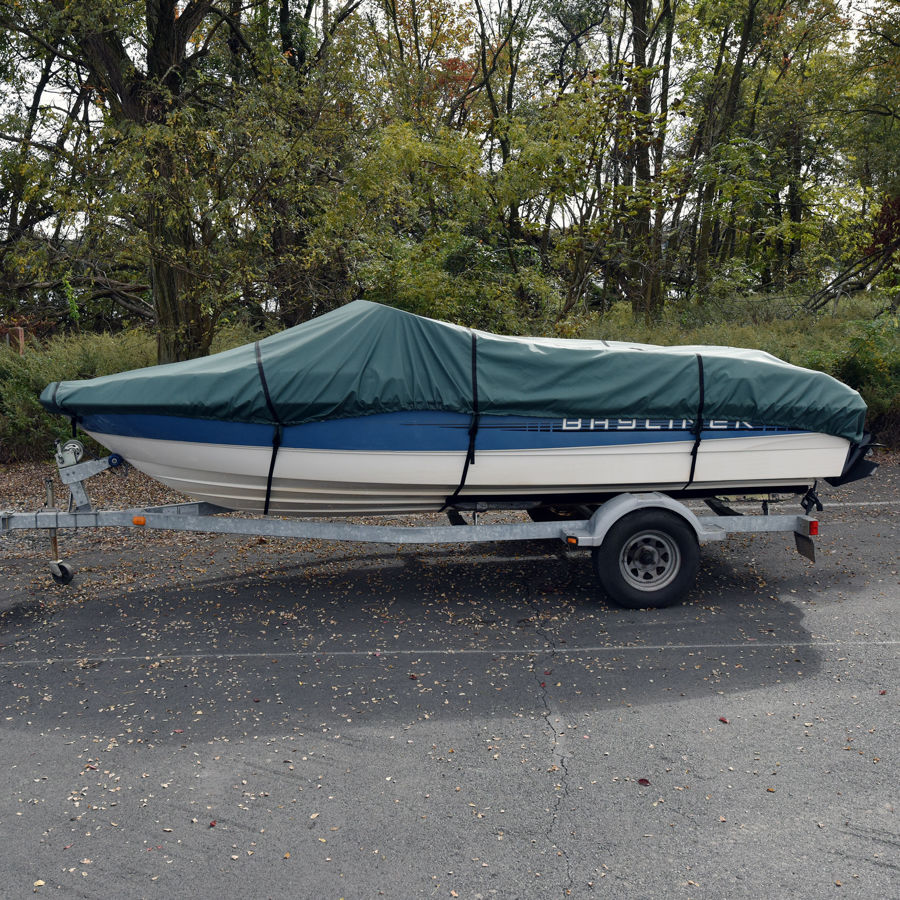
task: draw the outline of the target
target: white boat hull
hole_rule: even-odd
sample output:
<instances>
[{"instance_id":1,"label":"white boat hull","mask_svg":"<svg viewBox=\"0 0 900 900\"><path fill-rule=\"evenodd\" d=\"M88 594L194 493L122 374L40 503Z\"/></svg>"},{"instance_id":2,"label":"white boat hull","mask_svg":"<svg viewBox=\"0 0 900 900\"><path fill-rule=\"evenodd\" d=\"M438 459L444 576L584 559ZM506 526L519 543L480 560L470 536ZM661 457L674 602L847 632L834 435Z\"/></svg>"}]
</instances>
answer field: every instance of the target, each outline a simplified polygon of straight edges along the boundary
<instances>
[{"instance_id":1,"label":"white boat hull","mask_svg":"<svg viewBox=\"0 0 900 900\"><path fill-rule=\"evenodd\" d=\"M287 516L369 515L439 511L459 484L466 454L458 451L390 451L282 448L278 451L273 474L269 513ZM626 491L682 491L690 480L692 441L558 448L478 451L459 497L515 498L619 493ZM271 453L268 447L167 440L90 432L95 439L151 477L195 499L244 512L263 512ZM691 490L728 494L811 484L817 479L840 475L848 452L848 440L819 433L767 433L700 442Z\"/></svg>"}]
</instances>

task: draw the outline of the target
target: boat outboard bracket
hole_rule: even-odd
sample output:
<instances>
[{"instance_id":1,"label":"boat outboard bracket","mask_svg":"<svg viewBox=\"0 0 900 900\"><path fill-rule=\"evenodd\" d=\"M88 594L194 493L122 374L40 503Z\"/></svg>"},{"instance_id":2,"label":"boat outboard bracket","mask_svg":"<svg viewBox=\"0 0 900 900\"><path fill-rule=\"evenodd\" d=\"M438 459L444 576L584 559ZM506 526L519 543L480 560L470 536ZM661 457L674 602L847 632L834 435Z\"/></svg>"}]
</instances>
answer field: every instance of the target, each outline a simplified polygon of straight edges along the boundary
<instances>
[{"instance_id":1,"label":"boat outboard bracket","mask_svg":"<svg viewBox=\"0 0 900 900\"><path fill-rule=\"evenodd\" d=\"M801 505L807 516L813 508L820 512L824 509L823 505L816 491L817 483L814 483L805 494L801 501Z\"/></svg>"}]
</instances>

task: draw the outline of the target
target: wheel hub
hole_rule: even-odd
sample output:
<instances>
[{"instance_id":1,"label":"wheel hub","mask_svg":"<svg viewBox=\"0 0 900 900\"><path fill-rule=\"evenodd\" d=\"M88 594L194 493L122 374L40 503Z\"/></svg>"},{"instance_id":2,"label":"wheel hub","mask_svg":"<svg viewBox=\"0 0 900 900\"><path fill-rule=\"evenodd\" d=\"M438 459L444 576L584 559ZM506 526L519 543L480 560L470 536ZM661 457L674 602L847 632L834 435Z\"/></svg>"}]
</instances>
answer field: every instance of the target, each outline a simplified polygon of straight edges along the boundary
<instances>
[{"instance_id":1,"label":"wheel hub","mask_svg":"<svg viewBox=\"0 0 900 900\"><path fill-rule=\"evenodd\" d=\"M666 586L677 577L681 564L681 559L677 544L670 535L657 531L645 531L634 535L623 547L619 558L620 572L627 582L634 588L644 591L656 591Z\"/></svg>"},{"instance_id":2,"label":"wheel hub","mask_svg":"<svg viewBox=\"0 0 900 900\"><path fill-rule=\"evenodd\" d=\"M641 566L653 566L659 561L659 554L654 548L646 547L642 547L638 553L638 561Z\"/></svg>"}]
</instances>

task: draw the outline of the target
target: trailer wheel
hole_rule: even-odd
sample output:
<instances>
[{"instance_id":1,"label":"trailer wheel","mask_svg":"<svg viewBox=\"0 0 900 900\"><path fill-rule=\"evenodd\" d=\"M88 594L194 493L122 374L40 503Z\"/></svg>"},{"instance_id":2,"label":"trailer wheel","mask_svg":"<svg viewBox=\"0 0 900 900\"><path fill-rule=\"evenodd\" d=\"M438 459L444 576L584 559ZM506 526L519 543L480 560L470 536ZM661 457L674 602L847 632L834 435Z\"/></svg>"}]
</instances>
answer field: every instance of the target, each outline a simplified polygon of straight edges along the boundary
<instances>
[{"instance_id":1,"label":"trailer wheel","mask_svg":"<svg viewBox=\"0 0 900 900\"><path fill-rule=\"evenodd\" d=\"M594 570L608 596L618 605L632 609L666 607L679 601L693 584L699 564L699 549L696 534L689 524L676 514L662 510L642 509L626 515L611 528L600 546L593 550Z\"/></svg>"},{"instance_id":2,"label":"trailer wheel","mask_svg":"<svg viewBox=\"0 0 900 900\"><path fill-rule=\"evenodd\" d=\"M74 571L72 567L63 562L54 562L50 564L51 576L54 582L59 585L68 585L73 581L74 575Z\"/></svg>"}]
</instances>

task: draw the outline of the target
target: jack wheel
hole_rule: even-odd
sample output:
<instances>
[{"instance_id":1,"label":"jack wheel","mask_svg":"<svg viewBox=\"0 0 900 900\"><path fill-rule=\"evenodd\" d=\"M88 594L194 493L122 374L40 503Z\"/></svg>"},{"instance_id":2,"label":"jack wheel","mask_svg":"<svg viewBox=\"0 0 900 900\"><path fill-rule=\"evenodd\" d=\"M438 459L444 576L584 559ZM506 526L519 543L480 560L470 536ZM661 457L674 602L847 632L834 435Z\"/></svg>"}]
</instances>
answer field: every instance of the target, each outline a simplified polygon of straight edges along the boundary
<instances>
[{"instance_id":1,"label":"jack wheel","mask_svg":"<svg viewBox=\"0 0 900 900\"><path fill-rule=\"evenodd\" d=\"M74 580L74 569L64 562L56 561L50 563L50 570L51 576L54 582L59 585L68 585Z\"/></svg>"}]
</instances>

